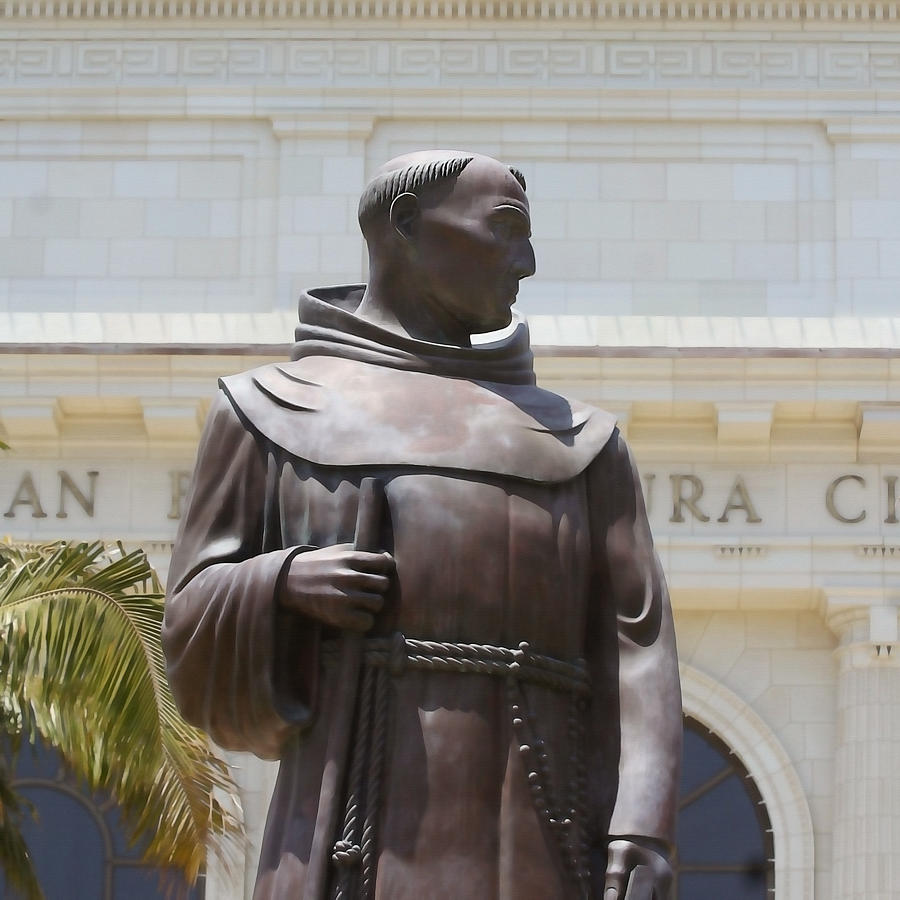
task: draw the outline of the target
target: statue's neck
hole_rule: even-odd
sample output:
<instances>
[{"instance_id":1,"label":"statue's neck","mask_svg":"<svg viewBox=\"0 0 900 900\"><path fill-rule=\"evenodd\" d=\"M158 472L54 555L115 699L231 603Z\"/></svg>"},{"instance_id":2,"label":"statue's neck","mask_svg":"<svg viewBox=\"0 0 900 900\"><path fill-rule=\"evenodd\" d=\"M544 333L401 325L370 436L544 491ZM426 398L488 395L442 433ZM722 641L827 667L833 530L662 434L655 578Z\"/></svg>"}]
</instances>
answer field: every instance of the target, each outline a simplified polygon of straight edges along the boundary
<instances>
[{"instance_id":1,"label":"statue's neck","mask_svg":"<svg viewBox=\"0 0 900 900\"><path fill-rule=\"evenodd\" d=\"M370 280L356 315L396 334L430 343L462 347L471 347L470 334L464 326L424 293L418 281L402 274L394 276L387 273L381 274L376 270L370 271Z\"/></svg>"}]
</instances>

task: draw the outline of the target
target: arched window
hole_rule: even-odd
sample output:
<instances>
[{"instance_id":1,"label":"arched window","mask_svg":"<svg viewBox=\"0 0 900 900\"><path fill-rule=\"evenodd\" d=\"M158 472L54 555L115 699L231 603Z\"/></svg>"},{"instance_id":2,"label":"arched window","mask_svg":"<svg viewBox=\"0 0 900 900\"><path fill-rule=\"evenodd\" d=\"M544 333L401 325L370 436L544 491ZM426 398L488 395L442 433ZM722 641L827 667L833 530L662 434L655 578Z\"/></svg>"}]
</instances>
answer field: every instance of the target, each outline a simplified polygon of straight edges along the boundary
<instances>
[{"instance_id":1,"label":"arched window","mask_svg":"<svg viewBox=\"0 0 900 900\"><path fill-rule=\"evenodd\" d=\"M774 848L770 821L759 791L752 777L741 762L724 742L695 719L684 717L684 760L680 792L674 900L769 900L774 894Z\"/></svg>"},{"instance_id":2,"label":"arched window","mask_svg":"<svg viewBox=\"0 0 900 900\"><path fill-rule=\"evenodd\" d=\"M165 873L141 861L141 846L130 846L119 810L113 799L90 793L77 783L67 771L58 753L45 745L24 745L14 761L12 784L17 794L32 806L37 818L24 814L22 829L46 900L160 900L167 897L191 900L203 900L202 880L190 891L175 873ZM0 897L16 898L0 877Z\"/></svg>"}]
</instances>

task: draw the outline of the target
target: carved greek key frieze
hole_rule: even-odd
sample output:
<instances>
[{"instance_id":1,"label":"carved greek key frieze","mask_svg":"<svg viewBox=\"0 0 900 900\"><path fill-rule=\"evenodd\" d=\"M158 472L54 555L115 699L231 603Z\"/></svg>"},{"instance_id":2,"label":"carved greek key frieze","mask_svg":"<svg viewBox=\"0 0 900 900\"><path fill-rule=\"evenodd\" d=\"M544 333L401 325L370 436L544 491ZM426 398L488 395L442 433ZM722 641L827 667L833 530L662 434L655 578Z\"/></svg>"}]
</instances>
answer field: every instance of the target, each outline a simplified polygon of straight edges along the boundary
<instances>
[{"instance_id":1,"label":"carved greek key frieze","mask_svg":"<svg viewBox=\"0 0 900 900\"><path fill-rule=\"evenodd\" d=\"M236 40L84 41L0 41L0 86L28 86L58 80L68 85L89 84L141 85L156 83L179 85L264 83L268 85L308 87L404 84L450 86L477 79L482 86L518 86L523 84L607 88L638 86L673 88L689 86L713 87L883 88L900 86L900 49L889 44L828 42L817 45L736 41L720 44L672 39L655 42L566 40L505 41L499 40L274 40L261 38Z\"/></svg>"}]
</instances>

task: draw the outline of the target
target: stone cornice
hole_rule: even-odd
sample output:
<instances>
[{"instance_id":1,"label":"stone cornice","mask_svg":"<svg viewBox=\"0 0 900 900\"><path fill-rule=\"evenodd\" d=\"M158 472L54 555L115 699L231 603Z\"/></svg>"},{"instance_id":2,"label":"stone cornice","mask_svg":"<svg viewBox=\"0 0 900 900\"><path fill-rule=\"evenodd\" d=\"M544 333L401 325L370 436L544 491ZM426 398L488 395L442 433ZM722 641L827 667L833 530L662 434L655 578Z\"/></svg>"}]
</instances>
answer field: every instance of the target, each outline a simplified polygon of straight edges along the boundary
<instances>
[{"instance_id":1,"label":"stone cornice","mask_svg":"<svg viewBox=\"0 0 900 900\"><path fill-rule=\"evenodd\" d=\"M900 443L900 361L860 350L842 350L840 355L824 353L743 355L739 349L728 355L683 354L677 347L648 354L640 348L598 348L595 355L578 355L579 347L558 348L554 355L543 355L537 346L536 375L543 386L611 410L643 461L766 465L797 461L867 465L897 463ZM46 450L60 440L78 443L98 422L105 422L105 439L111 443L194 441L218 377L287 358L287 344L244 345L211 342L201 346L117 343L102 345L52 344L44 346L0 346L0 438L24 451ZM870 536L857 537L854 553L860 558L892 561L900 557ZM730 549L722 551L723 558L734 556Z\"/></svg>"},{"instance_id":2,"label":"stone cornice","mask_svg":"<svg viewBox=\"0 0 900 900\"><path fill-rule=\"evenodd\" d=\"M716 24L757 26L761 23L806 25L810 23L895 27L900 21L899 0L697 0L496 0L0 0L0 19L28 21L131 20L165 21L174 24L200 20L227 21L250 25L292 22L377 22L466 23L589 22L604 23L653 22L691 25Z\"/></svg>"},{"instance_id":3,"label":"stone cornice","mask_svg":"<svg viewBox=\"0 0 900 900\"><path fill-rule=\"evenodd\" d=\"M735 358L745 357L802 358L850 357L895 359L900 349L900 317L806 317L537 315L528 316L532 345L539 356L672 358L687 357ZM185 312L180 314L72 312L0 313L0 354L88 354L259 355L280 355L289 348L297 317L293 309L260 313Z\"/></svg>"},{"instance_id":4,"label":"stone cornice","mask_svg":"<svg viewBox=\"0 0 900 900\"><path fill-rule=\"evenodd\" d=\"M534 316L530 322L538 379L544 386L612 410L642 460L765 465L789 461L895 464L900 446L900 319L755 319L751 318ZM0 408L0 439L35 452L90 431L87 424L118 416L117 442L193 441L218 376L287 358L296 314L285 309L264 314L186 313L180 315L72 313L0 314ZM867 548L861 558L893 560L897 555Z\"/></svg>"}]
</instances>

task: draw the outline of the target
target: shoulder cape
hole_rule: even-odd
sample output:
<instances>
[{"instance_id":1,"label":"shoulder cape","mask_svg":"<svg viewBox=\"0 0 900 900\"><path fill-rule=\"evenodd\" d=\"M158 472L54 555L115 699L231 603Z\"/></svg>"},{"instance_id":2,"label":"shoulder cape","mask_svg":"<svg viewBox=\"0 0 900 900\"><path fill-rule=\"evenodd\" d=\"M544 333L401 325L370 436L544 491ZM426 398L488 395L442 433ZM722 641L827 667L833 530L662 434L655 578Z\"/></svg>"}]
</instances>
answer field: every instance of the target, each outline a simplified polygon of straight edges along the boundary
<instances>
[{"instance_id":1,"label":"shoulder cape","mask_svg":"<svg viewBox=\"0 0 900 900\"><path fill-rule=\"evenodd\" d=\"M616 426L612 415L532 385L475 381L404 370L339 357L310 356L288 363L271 365L223 379L220 384L234 406L260 434L292 455L320 465L336 467L403 466L483 472L539 482L559 482L579 474L604 447Z\"/></svg>"}]
</instances>

